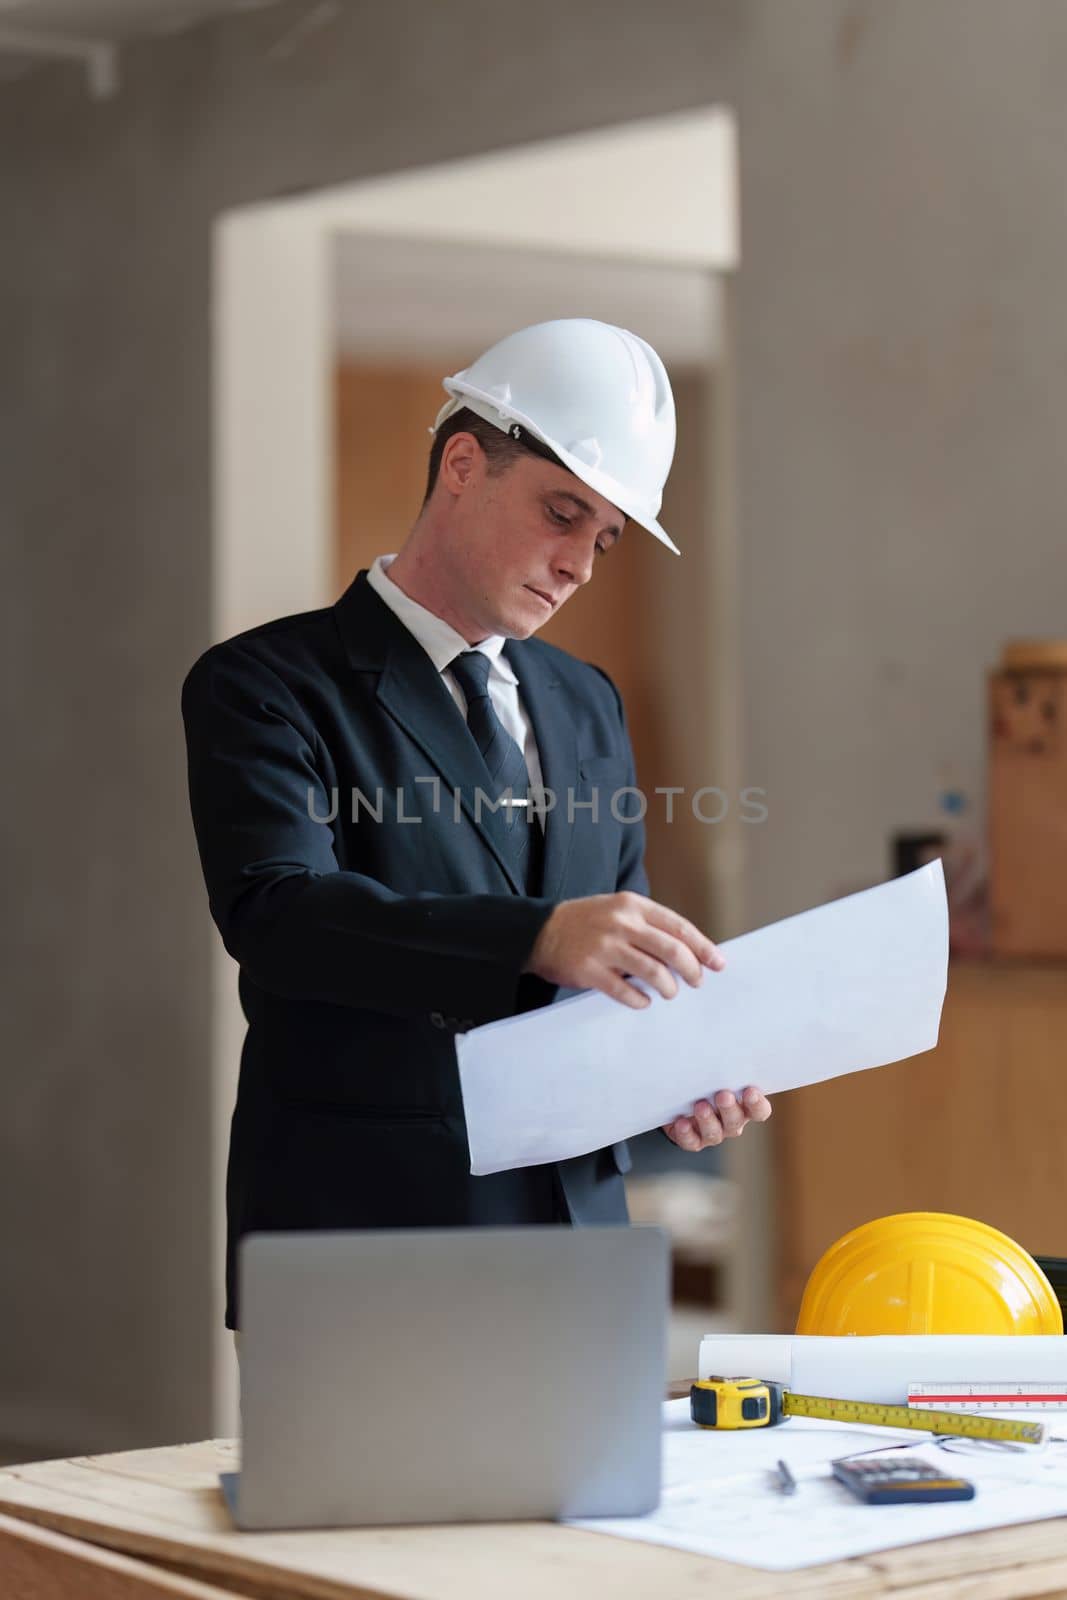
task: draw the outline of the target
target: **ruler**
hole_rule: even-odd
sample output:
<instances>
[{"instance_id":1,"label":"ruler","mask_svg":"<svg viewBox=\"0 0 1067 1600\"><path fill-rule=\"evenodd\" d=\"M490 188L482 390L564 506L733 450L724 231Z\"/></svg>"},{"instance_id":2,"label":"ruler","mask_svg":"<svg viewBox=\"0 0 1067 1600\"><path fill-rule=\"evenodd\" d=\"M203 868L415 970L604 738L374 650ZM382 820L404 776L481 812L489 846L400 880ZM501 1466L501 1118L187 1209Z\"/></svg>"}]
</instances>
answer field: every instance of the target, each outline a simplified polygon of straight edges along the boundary
<instances>
[{"instance_id":1,"label":"ruler","mask_svg":"<svg viewBox=\"0 0 1067 1600\"><path fill-rule=\"evenodd\" d=\"M798 1415L843 1423L898 1428L956 1436L1003 1440L1039 1445L1045 1441L1046 1429L1042 1423L947 1409L919 1409L908 1406L800 1395L787 1390L782 1396L782 1415ZM946 1386L941 1385L938 1392L946 1392Z\"/></svg>"},{"instance_id":2,"label":"ruler","mask_svg":"<svg viewBox=\"0 0 1067 1600\"><path fill-rule=\"evenodd\" d=\"M1067 1409L1067 1381L1037 1380L1024 1382L946 1382L912 1383L908 1385L908 1406L918 1409L965 1410L971 1412Z\"/></svg>"}]
</instances>

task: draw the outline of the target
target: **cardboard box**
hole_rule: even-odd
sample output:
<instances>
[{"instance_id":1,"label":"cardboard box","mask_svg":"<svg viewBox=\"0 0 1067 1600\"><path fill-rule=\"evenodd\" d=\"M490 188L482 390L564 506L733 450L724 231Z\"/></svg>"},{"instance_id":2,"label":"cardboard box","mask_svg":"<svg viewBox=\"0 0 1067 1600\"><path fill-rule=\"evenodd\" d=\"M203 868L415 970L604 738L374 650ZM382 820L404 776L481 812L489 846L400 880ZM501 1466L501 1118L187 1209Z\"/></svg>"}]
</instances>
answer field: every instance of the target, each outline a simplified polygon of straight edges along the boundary
<instances>
[{"instance_id":1,"label":"cardboard box","mask_svg":"<svg viewBox=\"0 0 1067 1600\"><path fill-rule=\"evenodd\" d=\"M1000 667L990 675L989 824L991 945L997 955L1067 958L1067 641L1008 644Z\"/></svg>"}]
</instances>

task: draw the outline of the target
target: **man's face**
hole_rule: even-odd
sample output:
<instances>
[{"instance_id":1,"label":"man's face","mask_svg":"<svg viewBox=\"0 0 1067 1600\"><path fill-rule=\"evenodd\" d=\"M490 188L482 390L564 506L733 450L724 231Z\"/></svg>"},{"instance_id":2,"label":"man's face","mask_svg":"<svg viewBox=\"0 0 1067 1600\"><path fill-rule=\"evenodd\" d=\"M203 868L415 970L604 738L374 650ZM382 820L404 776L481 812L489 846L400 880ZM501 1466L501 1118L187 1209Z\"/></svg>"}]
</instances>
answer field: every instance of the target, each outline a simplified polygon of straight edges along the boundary
<instances>
[{"instance_id":1,"label":"man's face","mask_svg":"<svg viewBox=\"0 0 1067 1600\"><path fill-rule=\"evenodd\" d=\"M625 518L621 512L571 473L531 454L524 454L499 475L489 475L485 455L472 438L473 451L457 462L462 475L449 551L469 605L472 625L519 640L535 633L592 574L595 565L620 538Z\"/></svg>"}]
</instances>

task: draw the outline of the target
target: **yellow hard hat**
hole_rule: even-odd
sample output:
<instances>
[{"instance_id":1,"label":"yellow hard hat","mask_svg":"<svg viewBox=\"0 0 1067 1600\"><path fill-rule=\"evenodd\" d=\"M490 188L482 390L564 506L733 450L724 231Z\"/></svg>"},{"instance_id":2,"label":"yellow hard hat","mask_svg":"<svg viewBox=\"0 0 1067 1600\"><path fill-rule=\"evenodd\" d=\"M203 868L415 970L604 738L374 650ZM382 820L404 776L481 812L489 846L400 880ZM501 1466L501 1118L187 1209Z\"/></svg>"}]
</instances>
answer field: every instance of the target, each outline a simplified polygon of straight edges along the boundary
<instances>
[{"instance_id":1,"label":"yellow hard hat","mask_svg":"<svg viewBox=\"0 0 1067 1600\"><path fill-rule=\"evenodd\" d=\"M829 1248L812 1270L802 1300L796 1330L797 1334L838 1335L935 1334L1063 1334L1062 1310L1048 1279L1030 1255L1005 1234L982 1222L939 1212L913 1212L881 1218L850 1231Z\"/></svg>"}]
</instances>

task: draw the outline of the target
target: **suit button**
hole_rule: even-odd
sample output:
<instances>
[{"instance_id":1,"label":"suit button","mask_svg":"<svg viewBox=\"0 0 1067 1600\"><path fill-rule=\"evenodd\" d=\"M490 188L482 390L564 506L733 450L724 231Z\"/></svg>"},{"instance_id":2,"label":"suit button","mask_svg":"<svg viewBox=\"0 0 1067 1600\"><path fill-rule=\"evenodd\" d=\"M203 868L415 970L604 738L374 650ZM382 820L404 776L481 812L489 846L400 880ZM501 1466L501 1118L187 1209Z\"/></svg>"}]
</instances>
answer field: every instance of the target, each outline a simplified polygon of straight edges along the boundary
<instances>
[{"instance_id":1,"label":"suit button","mask_svg":"<svg viewBox=\"0 0 1067 1600\"><path fill-rule=\"evenodd\" d=\"M430 1014L430 1022L436 1027L443 1030L447 1028L447 1023L442 1013L436 1011Z\"/></svg>"}]
</instances>

